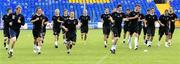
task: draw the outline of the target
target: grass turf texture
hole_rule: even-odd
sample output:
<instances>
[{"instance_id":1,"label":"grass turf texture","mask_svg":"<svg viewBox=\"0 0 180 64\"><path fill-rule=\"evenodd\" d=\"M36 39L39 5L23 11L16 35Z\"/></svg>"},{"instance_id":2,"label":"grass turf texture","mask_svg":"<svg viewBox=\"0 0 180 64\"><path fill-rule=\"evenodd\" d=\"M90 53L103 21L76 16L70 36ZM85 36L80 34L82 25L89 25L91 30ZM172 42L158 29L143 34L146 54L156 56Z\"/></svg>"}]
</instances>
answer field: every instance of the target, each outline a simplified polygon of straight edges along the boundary
<instances>
[{"instance_id":1,"label":"grass turf texture","mask_svg":"<svg viewBox=\"0 0 180 64\"><path fill-rule=\"evenodd\" d=\"M108 44L108 48L104 48L102 30L98 29L94 29L96 30L90 30L88 36L88 40L87 38L86 45L80 38L80 31L78 30L77 42L75 46L73 47L71 56L66 53L66 49L63 43L62 42L62 35L60 35L59 46L58 50L54 48L54 40L52 30L47 30L44 46L43 46L41 55L34 54L33 51L33 42L32 31L30 30L22 30L19 38L16 44L14 51L14 55L12 58L8 58L7 52L3 46L3 32L1 29L0 34L0 60L0 64L134 64L180 64L180 60L179 62L180 56L180 36L179 38L180 29L176 29L173 39L173 46L169 48L164 47L165 37L163 37L161 42L161 46L159 49L157 46L158 39L157 32L153 42L153 46L150 48L146 47L143 43L143 36L140 37L139 48L138 50L129 50L128 48L127 41L126 44L122 44L122 34L121 37L118 41L116 55L110 54L111 40L110 38ZM144 50L149 50L145 53ZM132 41L134 45L134 40L132 40Z\"/></svg>"}]
</instances>

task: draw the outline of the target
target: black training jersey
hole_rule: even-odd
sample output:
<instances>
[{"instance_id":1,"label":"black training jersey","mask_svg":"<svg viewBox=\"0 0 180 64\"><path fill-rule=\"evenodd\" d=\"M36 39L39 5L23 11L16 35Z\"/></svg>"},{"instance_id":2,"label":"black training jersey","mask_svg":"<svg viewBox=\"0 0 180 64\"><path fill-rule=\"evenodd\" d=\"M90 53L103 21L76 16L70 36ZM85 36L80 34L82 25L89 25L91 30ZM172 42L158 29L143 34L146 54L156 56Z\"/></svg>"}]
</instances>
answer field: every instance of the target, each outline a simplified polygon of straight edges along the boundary
<instances>
[{"instance_id":1,"label":"black training jersey","mask_svg":"<svg viewBox=\"0 0 180 64\"><path fill-rule=\"evenodd\" d=\"M168 27L169 25L170 20L170 16L168 15L169 16L161 15L159 19L161 23L165 25L165 27Z\"/></svg>"},{"instance_id":2,"label":"black training jersey","mask_svg":"<svg viewBox=\"0 0 180 64\"><path fill-rule=\"evenodd\" d=\"M103 25L104 27L108 27L111 26L111 20L109 19L111 15L109 14L103 14L102 13L101 18L103 21Z\"/></svg>"},{"instance_id":3,"label":"black training jersey","mask_svg":"<svg viewBox=\"0 0 180 64\"><path fill-rule=\"evenodd\" d=\"M130 22L130 26L133 26L134 27L138 25L138 18L133 19L129 20ZM134 16L139 15L139 12L132 11L130 14L130 17L136 17Z\"/></svg>"},{"instance_id":4,"label":"black training jersey","mask_svg":"<svg viewBox=\"0 0 180 64\"><path fill-rule=\"evenodd\" d=\"M9 27L9 23L11 20L10 15L6 15L8 14L4 15L2 19L4 22L4 28L5 28Z\"/></svg>"},{"instance_id":5,"label":"black training jersey","mask_svg":"<svg viewBox=\"0 0 180 64\"><path fill-rule=\"evenodd\" d=\"M155 27L155 21L159 20L158 19L157 15L151 15L149 14L145 16L145 18L147 22L147 26L150 27Z\"/></svg>"},{"instance_id":6,"label":"black training jersey","mask_svg":"<svg viewBox=\"0 0 180 64\"><path fill-rule=\"evenodd\" d=\"M124 20L124 27L128 27L130 22L126 20L125 22ZM125 17L128 18L131 16L128 14L126 14Z\"/></svg>"},{"instance_id":7,"label":"black training jersey","mask_svg":"<svg viewBox=\"0 0 180 64\"><path fill-rule=\"evenodd\" d=\"M35 15L32 16L31 21L37 19L37 18L40 19L34 22L33 23L33 29L38 29L36 30L42 29L42 24L44 20L45 22L45 17L42 15L39 16L35 14Z\"/></svg>"},{"instance_id":8,"label":"black training jersey","mask_svg":"<svg viewBox=\"0 0 180 64\"><path fill-rule=\"evenodd\" d=\"M121 27L121 24L124 17L125 19L125 15L126 14L122 13L115 12L111 14L112 17L115 22L114 25L116 27Z\"/></svg>"},{"instance_id":9,"label":"black training jersey","mask_svg":"<svg viewBox=\"0 0 180 64\"><path fill-rule=\"evenodd\" d=\"M63 19L61 16L54 16L52 17L53 23L53 28L60 28L62 24L62 22L59 22L64 20ZM59 20L60 21L58 21L58 20Z\"/></svg>"},{"instance_id":10,"label":"black training jersey","mask_svg":"<svg viewBox=\"0 0 180 64\"><path fill-rule=\"evenodd\" d=\"M45 21L44 20L44 24L43 28L45 29L47 24L45 24L46 21L47 23L49 21L47 17L45 15L44 17Z\"/></svg>"},{"instance_id":11,"label":"black training jersey","mask_svg":"<svg viewBox=\"0 0 180 64\"><path fill-rule=\"evenodd\" d=\"M175 26L175 20L177 17L178 16L174 13L170 14L169 14L171 22L171 26ZM174 21L173 22L173 20L174 20Z\"/></svg>"},{"instance_id":12,"label":"black training jersey","mask_svg":"<svg viewBox=\"0 0 180 64\"><path fill-rule=\"evenodd\" d=\"M9 15L10 17L11 22L10 20L11 23L12 21L12 25L10 27L13 29L20 29L22 24L23 26L25 23L25 19L23 15L22 14L18 14L18 15L15 13L13 13ZM20 23L17 21L20 20Z\"/></svg>"},{"instance_id":13,"label":"black training jersey","mask_svg":"<svg viewBox=\"0 0 180 64\"><path fill-rule=\"evenodd\" d=\"M68 30L68 31L72 32L76 32L76 25L78 24L78 20L76 19L67 19L63 24Z\"/></svg>"},{"instance_id":14,"label":"black training jersey","mask_svg":"<svg viewBox=\"0 0 180 64\"><path fill-rule=\"evenodd\" d=\"M83 16L83 15L79 17L80 22L82 23L81 27L87 27L88 25L89 20L90 22L90 16L86 15L88 16Z\"/></svg>"},{"instance_id":15,"label":"black training jersey","mask_svg":"<svg viewBox=\"0 0 180 64\"><path fill-rule=\"evenodd\" d=\"M143 16L143 14L139 14L139 18L138 25L143 25L144 14Z\"/></svg>"},{"instance_id":16,"label":"black training jersey","mask_svg":"<svg viewBox=\"0 0 180 64\"><path fill-rule=\"evenodd\" d=\"M64 16L63 14L62 19L63 17L63 22L69 19L69 16Z\"/></svg>"}]
</instances>

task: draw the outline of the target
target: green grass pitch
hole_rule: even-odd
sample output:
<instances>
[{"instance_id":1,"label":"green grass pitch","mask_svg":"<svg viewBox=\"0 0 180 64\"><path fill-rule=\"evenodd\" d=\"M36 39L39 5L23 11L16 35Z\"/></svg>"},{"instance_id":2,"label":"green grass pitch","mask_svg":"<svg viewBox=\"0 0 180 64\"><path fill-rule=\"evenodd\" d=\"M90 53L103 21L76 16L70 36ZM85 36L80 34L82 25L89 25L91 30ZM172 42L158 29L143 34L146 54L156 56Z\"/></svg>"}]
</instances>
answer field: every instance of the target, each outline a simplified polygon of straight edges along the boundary
<instances>
[{"instance_id":1,"label":"green grass pitch","mask_svg":"<svg viewBox=\"0 0 180 64\"><path fill-rule=\"evenodd\" d=\"M14 55L12 58L8 58L7 52L3 46L3 32L4 31L0 30L0 64L180 64L180 29L176 29L173 39L173 43L172 47L168 48L164 47L165 38L164 36L161 42L161 46L159 49L157 46L158 37L157 32L153 42L153 46L150 48L146 47L143 43L143 36L140 37L139 45L139 49L135 51L136 50L129 50L128 48L127 41L125 45L122 42L122 34L121 37L118 41L116 55L110 54L111 40L110 38L108 44L108 48L104 48L102 30L98 29L94 29L96 30L90 30L88 36L88 40L87 38L86 45L80 38L80 32L78 29L77 34L77 42L75 46L74 46L72 50L71 55L66 54L66 49L63 43L62 42L62 35L60 35L59 46L58 50L54 48L54 39L53 35L52 30L47 30L44 46L43 46L41 55L38 55L34 54L33 49L33 42L32 31L30 30L21 30L21 33L14 50ZM144 50L148 50L148 52L144 52ZM131 41L134 42L134 40Z\"/></svg>"}]
</instances>

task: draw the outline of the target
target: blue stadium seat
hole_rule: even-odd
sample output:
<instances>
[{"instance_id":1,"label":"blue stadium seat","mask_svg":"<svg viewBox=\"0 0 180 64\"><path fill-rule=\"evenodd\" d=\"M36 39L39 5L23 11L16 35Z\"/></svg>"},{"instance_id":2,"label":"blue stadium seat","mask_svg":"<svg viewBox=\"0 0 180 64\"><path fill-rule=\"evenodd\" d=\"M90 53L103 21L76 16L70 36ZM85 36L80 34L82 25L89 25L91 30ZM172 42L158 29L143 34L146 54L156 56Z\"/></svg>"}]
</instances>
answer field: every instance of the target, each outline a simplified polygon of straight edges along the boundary
<instances>
[{"instance_id":1,"label":"blue stadium seat","mask_svg":"<svg viewBox=\"0 0 180 64\"><path fill-rule=\"evenodd\" d=\"M45 12L45 14L49 19L51 22L51 18L54 14L54 10L57 8L59 8L61 13L59 14L61 15L63 14L63 10L66 9L68 9L70 11L75 11L75 13L77 16L78 18L81 14L82 16L82 10L83 12L84 5L79 3L69 3L68 0L37 0L39 1L35 0L0 0L0 4L3 4L1 5L0 5L1 9L0 11L2 14L1 16L6 13L6 9L9 7L12 7L14 10L17 5L22 5L23 7L23 13L25 14L26 22L26 23L30 23L31 25L30 21L29 21L32 15L35 11L36 6L37 7L41 7ZM87 7L88 13L91 17L91 21L94 22L99 22L101 14L105 13L104 12L104 8L106 7L110 9L111 10L119 4L122 4L123 8L124 13L128 7L129 9L133 10L135 5L138 4L140 4L142 7L142 13L145 14L146 14L146 10L149 8L154 7L155 9L156 14L160 15L160 14L154 2L149 3L145 0L110 0L110 3L95 3L87 4ZM180 0L175 0L171 2L171 6L173 6L173 9L176 10L180 10L180 5L178 4L180 4ZM180 11L179 12L177 11L176 13L180 13Z\"/></svg>"}]
</instances>

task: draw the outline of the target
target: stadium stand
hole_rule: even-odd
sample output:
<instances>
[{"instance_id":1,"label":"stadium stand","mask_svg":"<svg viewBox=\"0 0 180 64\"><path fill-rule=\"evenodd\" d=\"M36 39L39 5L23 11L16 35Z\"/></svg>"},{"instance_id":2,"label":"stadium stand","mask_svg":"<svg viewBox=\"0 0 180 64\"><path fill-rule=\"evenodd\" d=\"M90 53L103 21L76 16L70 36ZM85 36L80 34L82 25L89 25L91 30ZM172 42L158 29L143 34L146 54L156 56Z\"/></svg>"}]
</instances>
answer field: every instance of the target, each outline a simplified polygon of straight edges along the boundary
<instances>
[{"instance_id":1,"label":"stadium stand","mask_svg":"<svg viewBox=\"0 0 180 64\"><path fill-rule=\"evenodd\" d=\"M171 7L175 10L174 11L178 16L180 19L180 0L174 0L170 2Z\"/></svg>"},{"instance_id":2,"label":"stadium stand","mask_svg":"<svg viewBox=\"0 0 180 64\"><path fill-rule=\"evenodd\" d=\"M48 17L51 22L51 17L52 17L56 8L59 8L61 13L60 12L61 16L63 13L62 13L64 9L68 9L70 11L75 11L76 17L79 17L81 15L84 8L83 0L0 0L0 9L1 7L0 14L1 19L3 14L4 15L6 13L6 9L9 7L12 7L13 9L14 10L17 5L21 5L23 9L22 13L23 13L26 19L26 23L28 24L28 28L32 28L32 24L30 22L31 17L34 13L34 12L37 7L41 7L44 11L45 15L48 16ZM103 11L105 7L109 8L111 10L119 4L122 4L123 8L123 12L124 11L128 8L132 10L133 10L135 5L138 4L140 4L142 7L142 13L145 14L147 9L153 7L155 8L155 12L159 17L160 13L157 8L155 3L153 2L148 2L145 0L86 0L86 2L88 13L91 17L90 27L91 26L93 28L97 28L97 23L98 23L100 19L100 15L105 11ZM179 7L175 6L174 8L176 13L179 12L180 12L180 9L176 9ZM173 1L171 5L175 5L179 4L180 3L174 4L173 3ZM174 0L174 2L178 1L180 0ZM180 16L180 13L178 13L179 14Z\"/></svg>"}]
</instances>

